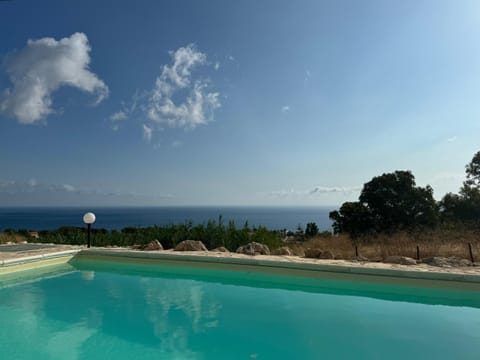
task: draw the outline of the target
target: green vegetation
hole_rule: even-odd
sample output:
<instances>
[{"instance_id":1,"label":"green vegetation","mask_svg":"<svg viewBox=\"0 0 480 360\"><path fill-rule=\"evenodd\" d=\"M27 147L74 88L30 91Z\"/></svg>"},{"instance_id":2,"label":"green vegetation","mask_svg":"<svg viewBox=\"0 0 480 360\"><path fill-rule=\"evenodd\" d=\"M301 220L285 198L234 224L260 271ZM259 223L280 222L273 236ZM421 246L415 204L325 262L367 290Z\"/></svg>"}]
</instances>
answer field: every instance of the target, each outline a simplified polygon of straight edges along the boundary
<instances>
[{"instance_id":1,"label":"green vegetation","mask_svg":"<svg viewBox=\"0 0 480 360\"><path fill-rule=\"evenodd\" d=\"M143 245L155 239L161 242L165 249L174 248L179 242L189 239L202 241L209 250L222 246L233 252L239 247L253 241L265 244L271 249L279 248L282 244L282 233L278 231L272 231L262 227L249 229L248 224L238 229L232 220L225 226L221 215L218 221L211 220L206 223L195 225L190 221L181 224L173 225L145 227L141 228L131 227L124 228L120 231L92 228L92 242L94 246L124 246ZM56 230L40 230L38 239L31 239L27 230L8 230L8 239L13 240L15 235L22 236L24 240L37 242L79 245L86 243L86 229L82 227L62 227Z\"/></svg>"},{"instance_id":2,"label":"green vegetation","mask_svg":"<svg viewBox=\"0 0 480 360\"><path fill-rule=\"evenodd\" d=\"M466 179L458 194L447 193L440 202L436 202L433 197L433 189L428 185L424 187L416 186L415 179L411 171L397 171L375 177L364 185L358 202L345 202L338 211L332 211L329 216L333 221L333 228L335 233L346 233L355 241L359 238L367 238L371 239L382 234L392 234L402 232L412 233L422 231L427 232L434 229L445 228L461 228L478 229L480 217L480 150L474 156L471 162L466 167Z\"/></svg>"}]
</instances>

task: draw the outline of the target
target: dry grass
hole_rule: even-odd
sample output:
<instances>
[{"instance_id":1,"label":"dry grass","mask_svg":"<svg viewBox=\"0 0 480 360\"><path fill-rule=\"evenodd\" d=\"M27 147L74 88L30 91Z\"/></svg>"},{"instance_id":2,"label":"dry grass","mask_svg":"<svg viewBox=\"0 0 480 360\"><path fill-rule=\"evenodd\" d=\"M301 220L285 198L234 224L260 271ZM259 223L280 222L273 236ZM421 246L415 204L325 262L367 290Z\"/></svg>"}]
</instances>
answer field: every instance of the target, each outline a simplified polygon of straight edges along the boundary
<instances>
[{"instance_id":1,"label":"dry grass","mask_svg":"<svg viewBox=\"0 0 480 360\"><path fill-rule=\"evenodd\" d=\"M22 242L28 240L23 236L15 234L1 233L0 234L0 244L5 244L10 242L17 243Z\"/></svg>"},{"instance_id":2,"label":"dry grass","mask_svg":"<svg viewBox=\"0 0 480 360\"><path fill-rule=\"evenodd\" d=\"M380 261L391 255L397 255L417 258L417 245L419 246L420 256L422 258L433 256L451 257L452 256L468 259L470 258L468 247L468 243L471 242L474 257L477 262L480 258L480 232L469 230L447 230L443 229L429 232L423 232L415 234L403 233L399 233L391 235L383 235L359 239L358 244L359 255L364 256L372 260ZM295 247L312 248L318 248L332 251L336 259L350 259L355 256L355 248L351 239L348 235L339 235L328 237L318 237L307 241L301 245L295 245ZM297 248L294 252L301 252Z\"/></svg>"}]
</instances>

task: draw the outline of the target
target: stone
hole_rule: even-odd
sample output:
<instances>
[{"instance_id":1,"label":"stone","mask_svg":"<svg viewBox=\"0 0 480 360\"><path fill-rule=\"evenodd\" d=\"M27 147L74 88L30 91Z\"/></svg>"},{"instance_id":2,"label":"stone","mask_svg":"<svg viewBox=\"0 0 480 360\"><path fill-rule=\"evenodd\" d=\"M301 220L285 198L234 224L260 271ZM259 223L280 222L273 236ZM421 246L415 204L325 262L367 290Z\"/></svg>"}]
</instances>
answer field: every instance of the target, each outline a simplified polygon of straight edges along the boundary
<instances>
[{"instance_id":1,"label":"stone","mask_svg":"<svg viewBox=\"0 0 480 360\"><path fill-rule=\"evenodd\" d=\"M181 242L175 247L174 251L208 251L208 250L204 244L200 241L190 240L186 240Z\"/></svg>"},{"instance_id":2,"label":"stone","mask_svg":"<svg viewBox=\"0 0 480 360\"><path fill-rule=\"evenodd\" d=\"M274 255L281 255L292 256L293 254L290 248L285 246L273 250L272 253Z\"/></svg>"},{"instance_id":3,"label":"stone","mask_svg":"<svg viewBox=\"0 0 480 360\"><path fill-rule=\"evenodd\" d=\"M150 242L142 247L142 250L146 251L150 251L163 250L163 246L162 245L157 239L150 241Z\"/></svg>"},{"instance_id":4,"label":"stone","mask_svg":"<svg viewBox=\"0 0 480 360\"><path fill-rule=\"evenodd\" d=\"M315 248L308 248L306 249L305 250L305 258L319 258L323 251L321 249Z\"/></svg>"},{"instance_id":5,"label":"stone","mask_svg":"<svg viewBox=\"0 0 480 360\"><path fill-rule=\"evenodd\" d=\"M218 247L212 250L210 251L219 252L229 252L229 250L224 247Z\"/></svg>"},{"instance_id":6,"label":"stone","mask_svg":"<svg viewBox=\"0 0 480 360\"><path fill-rule=\"evenodd\" d=\"M305 258L309 258L326 259L333 259L335 258L333 253L329 250L324 250L317 248L308 248L306 249L305 250Z\"/></svg>"},{"instance_id":7,"label":"stone","mask_svg":"<svg viewBox=\"0 0 480 360\"><path fill-rule=\"evenodd\" d=\"M418 262L414 259L409 257L403 256L387 256L389 257L385 258L384 263L396 264L407 265L416 265L417 263Z\"/></svg>"},{"instance_id":8,"label":"stone","mask_svg":"<svg viewBox=\"0 0 480 360\"><path fill-rule=\"evenodd\" d=\"M362 262L366 262L370 261L367 257L359 255L360 256L355 256L350 260L355 261Z\"/></svg>"},{"instance_id":9,"label":"stone","mask_svg":"<svg viewBox=\"0 0 480 360\"><path fill-rule=\"evenodd\" d=\"M422 259L422 263L424 263L432 266L443 267L457 267L472 266L472 264L469 260L456 257L430 257Z\"/></svg>"},{"instance_id":10,"label":"stone","mask_svg":"<svg viewBox=\"0 0 480 360\"><path fill-rule=\"evenodd\" d=\"M322 251L318 258L321 259L334 259L334 254L329 250L324 250L326 251Z\"/></svg>"},{"instance_id":11,"label":"stone","mask_svg":"<svg viewBox=\"0 0 480 360\"><path fill-rule=\"evenodd\" d=\"M265 245L260 243L254 242L252 242L246 245L242 246L240 246L236 251L236 253L240 253L253 256L256 255L270 255L270 251L268 247L268 246Z\"/></svg>"}]
</instances>

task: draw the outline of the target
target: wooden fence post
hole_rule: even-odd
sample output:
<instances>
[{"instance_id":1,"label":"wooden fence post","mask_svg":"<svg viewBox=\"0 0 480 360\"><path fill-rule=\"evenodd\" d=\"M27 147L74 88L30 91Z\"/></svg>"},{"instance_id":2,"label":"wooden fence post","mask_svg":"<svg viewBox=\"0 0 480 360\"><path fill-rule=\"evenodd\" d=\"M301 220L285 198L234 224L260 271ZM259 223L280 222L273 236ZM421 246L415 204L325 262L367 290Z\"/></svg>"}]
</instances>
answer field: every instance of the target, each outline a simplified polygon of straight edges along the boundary
<instances>
[{"instance_id":1,"label":"wooden fence post","mask_svg":"<svg viewBox=\"0 0 480 360\"><path fill-rule=\"evenodd\" d=\"M468 242L469 253L471 262L474 263L474 258L473 253L472 246L470 242Z\"/></svg>"}]
</instances>

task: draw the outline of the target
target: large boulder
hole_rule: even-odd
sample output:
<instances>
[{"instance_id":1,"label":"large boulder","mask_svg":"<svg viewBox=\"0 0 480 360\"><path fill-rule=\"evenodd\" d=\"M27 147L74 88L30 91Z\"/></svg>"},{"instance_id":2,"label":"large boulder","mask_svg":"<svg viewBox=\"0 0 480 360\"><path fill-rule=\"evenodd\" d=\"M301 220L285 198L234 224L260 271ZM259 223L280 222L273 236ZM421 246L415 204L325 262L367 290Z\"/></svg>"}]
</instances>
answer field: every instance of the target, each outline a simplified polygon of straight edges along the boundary
<instances>
[{"instance_id":1,"label":"large boulder","mask_svg":"<svg viewBox=\"0 0 480 360\"><path fill-rule=\"evenodd\" d=\"M242 246L239 247L236 251L236 253L240 253L248 255L270 255L270 251L268 247L268 246L265 245L260 243L255 242L251 242L246 245Z\"/></svg>"},{"instance_id":2,"label":"large boulder","mask_svg":"<svg viewBox=\"0 0 480 360\"><path fill-rule=\"evenodd\" d=\"M206 247L201 241L190 240L186 240L181 242L175 247L174 251L208 251Z\"/></svg>"},{"instance_id":3,"label":"large boulder","mask_svg":"<svg viewBox=\"0 0 480 360\"><path fill-rule=\"evenodd\" d=\"M472 266L472 264L469 260L456 257L430 257L422 259L422 263L424 263L432 266L443 267L461 267Z\"/></svg>"},{"instance_id":4,"label":"large boulder","mask_svg":"<svg viewBox=\"0 0 480 360\"><path fill-rule=\"evenodd\" d=\"M217 252L229 252L229 250L224 247L218 247L212 250L210 251Z\"/></svg>"},{"instance_id":5,"label":"large boulder","mask_svg":"<svg viewBox=\"0 0 480 360\"><path fill-rule=\"evenodd\" d=\"M157 240L152 240L147 244L142 247L142 250L146 251L150 251L163 250L163 247L161 243Z\"/></svg>"},{"instance_id":6,"label":"large boulder","mask_svg":"<svg viewBox=\"0 0 480 360\"><path fill-rule=\"evenodd\" d=\"M293 253L289 247L284 246L273 250L272 253L274 255L281 255L292 256L293 254Z\"/></svg>"},{"instance_id":7,"label":"large boulder","mask_svg":"<svg viewBox=\"0 0 480 360\"><path fill-rule=\"evenodd\" d=\"M308 248L306 249L305 250L305 257L308 258L327 259L334 259L334 255L331 251L327 250L323 250L318 248Z\"/></svg>"},{"instance_id":8,"label":"large boulder","mask_svg":"<svg viewBox=\"0 0 480 360\"><path fill-rule=\"evenodd\" d=\"M407 265L416 265L417 263L418 262L414 259L409 257L401 256L387 256L389 257L385 258L384 263L396 264Z\"/></svg>"}]
</instances>

